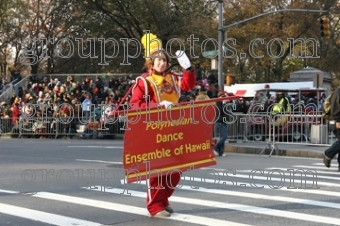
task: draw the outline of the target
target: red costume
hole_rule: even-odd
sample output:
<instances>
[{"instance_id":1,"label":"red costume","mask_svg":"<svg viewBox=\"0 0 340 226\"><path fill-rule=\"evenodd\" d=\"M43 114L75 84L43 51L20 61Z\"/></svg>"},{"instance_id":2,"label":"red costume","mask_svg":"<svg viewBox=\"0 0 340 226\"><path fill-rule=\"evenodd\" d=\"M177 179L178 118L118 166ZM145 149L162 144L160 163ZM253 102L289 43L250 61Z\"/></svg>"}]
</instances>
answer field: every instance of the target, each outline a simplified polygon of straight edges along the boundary
<instances>
[{"instance_id":1,"label":"red costume","mask_svg":"<svg viewBox=\"0 0 340 226\"><path fill-rule=\"evenodd\" d=\"M190 71L183 70L183 77L180 79L178 75L168 72L161 75L151 73L151 71L137 78L133 88L133 92L130 103L133 108L146 108L148 103L144 95L149 95L150 100L149 105L154 106L165 100L173 103L177 103L182 91L186 92L192 90L196 84L195 72L194 70ZM153 215L165 209L169 204L168 198L171 196L179 182L181 177L180 173L173 172L171 175L160 177L162 178L155 177L147 180L148 191L147 192L147 208L150 214Z\"/></svg>"}]
</instances>

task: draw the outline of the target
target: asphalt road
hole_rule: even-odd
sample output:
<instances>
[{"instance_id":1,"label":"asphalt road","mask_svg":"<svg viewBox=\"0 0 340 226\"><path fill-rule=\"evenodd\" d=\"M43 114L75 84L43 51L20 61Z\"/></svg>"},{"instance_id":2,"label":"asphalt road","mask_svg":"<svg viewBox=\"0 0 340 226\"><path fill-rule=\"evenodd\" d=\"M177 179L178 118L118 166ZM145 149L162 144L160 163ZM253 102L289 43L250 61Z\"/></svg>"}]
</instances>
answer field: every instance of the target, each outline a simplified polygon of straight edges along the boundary
<instances>
[{"instance_id":1,"label":"asphalt road","mask_svg":"<svg viewBox=\"0 0 340 226\"><path fill-rule=\"evenodd\" d=\"M43 225L146 225L160 225L164 226L177 225L254 225L262 226L293 225L340 225L338 214L340 207L340 172L337 172L337 165L335 161L330 169L323 167L322 159L251 155L228 153L228 157L217 157L217 165L211 167L184 173L180 184L170 201L176 212L170 218L162 219L148 217L145 207L146 188L143 181L139 184L125 184L122 163L122 153L123 141L67 140L10 139L0 141L0 225L38 226ZM304 174L292 174L298 170Z\"/></svg>"}]
</instances>

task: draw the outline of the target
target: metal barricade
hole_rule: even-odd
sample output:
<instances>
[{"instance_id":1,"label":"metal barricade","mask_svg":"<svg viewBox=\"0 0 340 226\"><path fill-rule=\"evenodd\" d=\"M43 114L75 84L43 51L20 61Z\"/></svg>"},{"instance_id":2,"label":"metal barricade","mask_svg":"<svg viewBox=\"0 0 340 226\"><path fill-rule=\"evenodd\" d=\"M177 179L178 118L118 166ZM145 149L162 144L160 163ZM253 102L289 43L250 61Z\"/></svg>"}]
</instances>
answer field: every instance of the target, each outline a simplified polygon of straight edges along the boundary
<instances>
[{"instance_id":1,"label":"metal barricade","mask_svg":"<svg viewBox=\"0 0 340 226\"><path fill-rule=\"evenodd\" d=\"M239 142L263 142L265 149L269 145L272 150L277 148L277 144L282 143L318 145L331 145L336 139L333 133L334 127L334 122L324 120L321 115L314 112L308 114L296 112L288 114L281 114L273 117L265 113L258 112L249 114L234 112L228 124L228 140ZM100 127L94 132L88 129L88 119L85 120L82 115L72 115L71 119L58 117L28 117L23 115L18 120L17 124L13 126L12 118L0 119L0 135L8 134L14 137L48 137L52 138L69 137L69 138L82 135L92 137L105 138L103 137L111 138L119 136L123 136L126 117L120 116L112 116L103 121L100 121ZM276 124L279 117L287 117L287 120L281 125ZM220 135L218 130L214 129L212 136L216 138ZM90 119L95 117L91 109Z\"/></svg>"},{"instance_id":2,"label":"metal barricade","mask_svg":"<svg viewBox=\"0 0 340 226\"><path fill-rule=\"evenodd\" d=\"M228 126L228 138L229 142L248 142L248 139L246 134L247 128L247 115L241 112L233 112L231 117L230 118L229 122L227 122Z\"/></svg>"},{"instance_id":3,"label":"metal barricade","mask_svg":"<svg viewBox=\"0 0 340 226\"><path fill-rule=\"evenodd\" d=\"M326 146L331 144L335 141L334 136L330 131L329 127L329 123L324 120L321 115L317 114L281 114L273 116L267 118L267 121L264 125L264 130L266 133L265 135L267 144L262 151L261 154L267 149L269 148L270 150L269 156L271 156L274 151L279 151L279 144L281 143L299 145L307 144L310 145L324 145Z\"/></svg>"},{"instance_id":4,"label":"metal barricade","mask_svg":"<svg viewBox=\"0 0 340 226\"><path fill-rule=\"evenodd\" d=\"M16 124L11 124L13 123L12 118L0 119L0 136L6 135L15 138L55 138L53 139L62 138L69 138L80 137L90 139L94 138L103 139L112 139L118 136L122 136L124 133L124 122L117 120L113 120L105 124L98 122L99 126L97 128L89 127L89 123L81 124L79 120L75 119L68 121L66 119L55 117L20 117L16 120Z\"/></svg>"},{"instance_id":5,"label":"metal barricade","mask_svg":"<svg viewBox=\"0 0 340 226\"><path fill-rule=\"evenodd\" d=\"M11 132L12 128L12 119L10 118L0 118L0 135L7 134L9 134Z\"/></svg>"},{"instance_id":6,"label":"metal barricade","mask_svg":"<svg viewBox=\"0 0 340 226\"><path fill-rule=\"evenodd\" d=\"M252 114L247 114L244 116L246 121L245 124L245 137L246 135L248 141L253 142L264 142L269 137L268 122L268 118L266 114L264 113L250 113Z\"/></svg>"},{"instance_id":7,"label":"metal barricade","mask_svg":"<svg viewBox=\"0 0 340 226\"><path fill-rule=\"evenodd\" d=\"M246 114L238 112L233 112L231 117L230 115L230 120L225 124L227 124L228 138L227 137L228 142L248 142L247 133L247 119L246 121L247 116ZM220 133L215 122L213 129L213 138L217 140L220 135Z\"/></svg>"}]
</instances>

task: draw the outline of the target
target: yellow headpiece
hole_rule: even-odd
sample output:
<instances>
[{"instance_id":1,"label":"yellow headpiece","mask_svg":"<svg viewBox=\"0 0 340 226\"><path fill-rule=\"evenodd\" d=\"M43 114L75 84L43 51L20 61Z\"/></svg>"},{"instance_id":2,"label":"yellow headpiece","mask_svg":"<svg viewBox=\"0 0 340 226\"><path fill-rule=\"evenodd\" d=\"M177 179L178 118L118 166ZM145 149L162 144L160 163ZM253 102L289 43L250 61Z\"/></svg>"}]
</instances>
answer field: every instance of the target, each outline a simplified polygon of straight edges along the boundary
<instances>
[{"instance_id":1,"label":"yellow headpiece","mask_svg":"<svg viewBox=\"0 0 340 226\"><path fill-rule=\"evenodd\" d=\"M150 56L153 52L157 51L162 50L162 44L161 40L157 38L157 36L151 33L146 33L148 34L144 34L141 40L144 48L144 56L146 57Z\"/></svg>"}]
</instances>

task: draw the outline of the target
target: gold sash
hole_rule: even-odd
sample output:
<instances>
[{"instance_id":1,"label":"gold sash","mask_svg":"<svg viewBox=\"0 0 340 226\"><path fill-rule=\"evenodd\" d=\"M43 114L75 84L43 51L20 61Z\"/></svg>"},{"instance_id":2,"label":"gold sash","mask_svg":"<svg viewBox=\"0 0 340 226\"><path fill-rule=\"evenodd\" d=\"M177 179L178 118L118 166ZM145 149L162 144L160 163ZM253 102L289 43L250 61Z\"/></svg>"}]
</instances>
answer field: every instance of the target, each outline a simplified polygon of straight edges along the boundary
<instances>
[{"instance_id":1,"label":"gold sash","mask_svg":"<svg viewBox=\"0 0 340 226\"><path fill-rule=\"evenodd\" d=\"M163 76L161 75L151 74L150 76L146 77L146 79L149 83L156 96L157 100L158 103L164 100L174 103L177 103L179 99L180 95L180 90L177 84L175 79L171 73L169 73Z\"/></svg>"}]
</instances>

